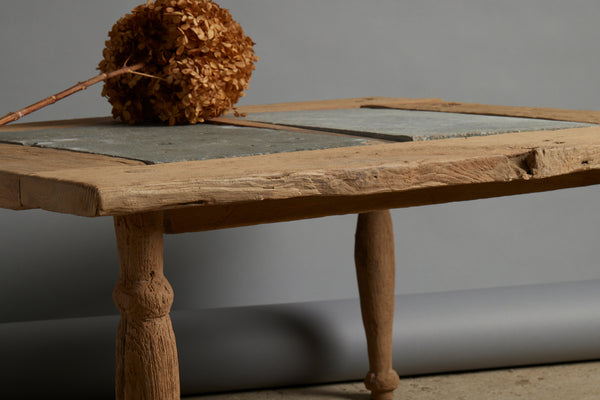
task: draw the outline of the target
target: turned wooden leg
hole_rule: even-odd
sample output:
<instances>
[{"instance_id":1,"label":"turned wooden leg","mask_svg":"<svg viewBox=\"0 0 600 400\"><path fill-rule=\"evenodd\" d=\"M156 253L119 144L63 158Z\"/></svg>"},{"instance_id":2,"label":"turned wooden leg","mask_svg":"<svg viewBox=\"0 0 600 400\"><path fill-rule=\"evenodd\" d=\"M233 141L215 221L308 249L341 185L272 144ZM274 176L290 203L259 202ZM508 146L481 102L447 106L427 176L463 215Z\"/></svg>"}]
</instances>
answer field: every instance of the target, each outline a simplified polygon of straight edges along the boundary
<instances>
[{"instance_id":1,"label":"turned wooden leg","mask_svg":"<svg viewBox=\"0 0 600 400\"><path fill-rule=\"evenodd\" d=\"M120 277L113 294L114 301L122 314L118 329L116 347L116 400L180 400L178 360L174 334L169 314L173 299L173 290L163 274L163 225L162 212L114 217L120 265Z\"/></svg>"},{"instance_id":2,"label":"turned wooden leg","mask_svg":"<svg viewBox=\"0 0 600 400\"><path fill-rule=\"evenodd\" d=\"M392 400L393 392L400 382L397 374L392 368L392 334L394 310L395 261L394 254L393 226L390 213L386 210L359 214L358 219L355 246L355 259L359 290L362 315L367 339L369 362L369 372L365 380L365 385L371 392L372 400Z\"/></svg>"}]
</instances>

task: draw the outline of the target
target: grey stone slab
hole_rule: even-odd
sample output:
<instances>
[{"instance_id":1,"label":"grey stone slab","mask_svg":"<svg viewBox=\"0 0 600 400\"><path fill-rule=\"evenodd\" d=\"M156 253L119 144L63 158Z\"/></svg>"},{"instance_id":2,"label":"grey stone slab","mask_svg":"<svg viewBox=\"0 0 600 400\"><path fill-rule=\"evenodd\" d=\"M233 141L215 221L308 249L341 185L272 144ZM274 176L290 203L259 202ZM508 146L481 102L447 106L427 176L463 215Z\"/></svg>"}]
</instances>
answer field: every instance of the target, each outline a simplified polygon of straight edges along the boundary
<instances>
[{"instance_id":1,"label":"grey stone slab","mask_svg":"<svg viewBox=\"0 0 600 400\"><path fill-rule=\"evenodd\" d=\"M140 160L150 164L248 156L277 153L364 145L369 144L370 140L334 135L314 134L277 130L218 125L202 124L182 126L133 126L115 123L115 124L70 128L57 128L18 132L0 132L0 142L13 143L31 146L70 150Z\"/></svg>"},{"instance_id":2,"label":"grey stone slab","mask_svg":"<svg viewBox=\"0 0 600 400\"><path fill-rule=\"evenodd\" d=\"M454 137L476 136L526 131L553 130L580 127L593 126L588 124L540 119L521 118L468 114L387 109L364 109L349 109L281 112L252 113L244 118L254 121L263 122L328 131L351 133L360 136L381 138L396 141L427 140Z\"/></svg>"}]
</instances>

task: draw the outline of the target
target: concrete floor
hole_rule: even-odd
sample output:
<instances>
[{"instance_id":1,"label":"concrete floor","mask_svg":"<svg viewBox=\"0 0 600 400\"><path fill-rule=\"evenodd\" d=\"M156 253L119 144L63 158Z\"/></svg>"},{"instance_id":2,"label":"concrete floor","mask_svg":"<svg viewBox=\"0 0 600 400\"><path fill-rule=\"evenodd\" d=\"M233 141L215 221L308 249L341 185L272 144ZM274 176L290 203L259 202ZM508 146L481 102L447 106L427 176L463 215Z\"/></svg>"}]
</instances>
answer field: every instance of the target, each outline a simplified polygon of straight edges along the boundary
<instances>
[{"instance_id":1,"label":"concrete floor","mask_svg":"<svg viewBox=\"0 0 600 400\"><path fill-rule=\"evenodd\" d=\"M402 379L399 387L394 396L394 400L512 400L516 399L537 400L600 400L600 361L549 366L521 368L428 376ZM369 395L360 381L351 383L336 384L306 387L232 393L191 397L186 397L185 400L308 400L369 400Z\"/></svg>"}]
</instances>

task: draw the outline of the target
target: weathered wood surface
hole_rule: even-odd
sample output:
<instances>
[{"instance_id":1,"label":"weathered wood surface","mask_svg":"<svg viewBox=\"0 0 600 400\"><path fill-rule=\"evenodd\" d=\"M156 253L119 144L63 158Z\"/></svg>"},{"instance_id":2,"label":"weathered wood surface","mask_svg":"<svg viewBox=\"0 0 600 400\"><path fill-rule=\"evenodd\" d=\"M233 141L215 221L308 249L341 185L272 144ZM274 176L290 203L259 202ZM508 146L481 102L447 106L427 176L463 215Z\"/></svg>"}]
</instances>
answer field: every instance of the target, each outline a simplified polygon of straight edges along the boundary
<instances>
[{"instance_id":1,"label":"weathered wood surface","mask_svg":"<svg viewBox=\"0 0 600 400\"><path fill-rule=\"evenodd\" d=\"M3 182L4 193L0 198L12 208L37 208L86 216L119 215L156 210L167 210L167 228L175 232L191 229L207 229L368 210L438 203L595 184L600 182L600 127L531 132L422 142L376 145L359 148L347 148L148 166L105 157L0 144L0 173L13 177ZM588 112L579 119L580 112L563 111L563 119L590 122L598 112ZM383 103L391 106L406 105L406 99L362 101L352 98L353 105ZM348 102L333 101L304 103L303 108L348 106ZM220 218L208 218L204 225L189 216L205 216L209 211ZM440 103L414 101L413 105L432 106ZM252 211L254 215L240 215L240 210ZM182 227L182 219L192 220Z\"/></svg>"},{"instance_id":2,"label":"weathered wood surface","mask_svg":"<svg viewBox=\"0 0 600 400\"><path fill-rule=\"evenodd\" d=\"M591 173L600 169L600 128L580 128L576 129L547 132L515 133L487 137L367 146L360 148L346 148L207 161L177 163L147 166L105 167L53 170L22 177L20 187L22 203L26 206L89 216L112 215L195 206L225 206L270 200L319 197L343 197L350 201L357 197L388 193L401 194L405 192L438 187L531 180L556 177L581 172L590 172L590 183L598 183L597 174ZM499 190L498 196L506 194Z\"/></svg>"},{"instance_id":3,"label":"weathered wood surface","mask_svg":"<svg viewBox=\"0 0 600 400\"><path fill-rule=\"evenodd\" d=\"M115 166L120 167L124 166L145 165L141 162L111 157L67 151L29 147L17 145L0 144L0 208L17 209L32 208L21 201L20 183L23 177L34 175L44 171L73 170L84 167L93 168L101 168L109 166ZM63 199L69 202L85 201L85 199Z\"/></svg>"},{"instance_id":4,"label":"weathered wood surface","mask_svg":"<svg viewBox=\"0 0 600 400\"><path fill-rule=\"evenodd\" d=\"M64 120L47 121L22 123L0 126L0 134L3 132L10 132L27 131L40 129L76 127L98 125L110 125L118 123L112 117L94 117L92 118L83 118Z\"/></svg>"},{"instance_id":5,"label":"weathered wood surface","mask_svg":"<svg viewBox=\"0 0 600 400\"><path fill-rule=\"evenodd\" d=\"M23 132L3 132L0 137L0 141L21 145L74 151L142 161L149 164L189 161L197 161L209 159L241 157L257 155L365 145L382 142L370 139L345 135L329 135L318 132L300 132L287 129L269 129L250 127L203 124L170 126L162 125L135 125L120 124L116 125L97 125L74 128L59 128L45 129ZM396 110L386 110L390 112L415 113L411 111Z\"/></svg>"},{"instance_id":6,"label":"weathered wood surface","mask_svg":"<svg viewBox=\"0 0 600 400\"><path fill-rule=\"evenodd\" d=\"M115 227L120 266L120 277L113 294L114 300L121 313L116 342L116 400L180 400L180 391L178 359L175 338L169 313L173 300L173 291L163 272L163 229L162 212L115 217Z\"/></svg>"},{"instance_id":7,"label":"weathered wood surface","mask_svg":"<svg viewBox=\"0 0 600 400\"><path fill-rule=\"evenodd\" d=\"M372 106L380 106L384 104L390 107L400 107L404 105L416 104L421 105L429 103L439 104L442 100L437 98L430 99L395 98L383 97L363 97L358 98L323 100L286 103L267 104L259 105L249 105L237 107L238 111L242 113L277 111L320 110L329 109L358 108ZM0 126L0 133L44 129L59 127L63 128L96 125L108 125L118 123L112 117L95 117L90 118L22 123ZM214 118L210 121L231 123L237 119L225 115L224 117Z\"/></svg>"},{"instance_id":8,"label":"weathered wood surface","mask_svg":"<svg viewBox=\"0 0 600 400\"><path fill-rule=\"evenodd\" d=\"M359 109L344 109L254 113L247 115L246 120L331 132L350 134L360 137L376 138L399 142L427 140L436 140L455 137L482 136L514 132L552 130L587 127L594 124L555 120L472 114L406 110L395 108L363 108Z\"/></svg>"},{"instance_id":9,"label":"weathered wood surface","mask_svg":"<svg viewBox=\"0 0 600 400\"><path fill-rule=\"evenodd\" d=\"M365 379L365 385L371 392L371 399L376 400L392 400L394 391L399 384L399 376L392 368L392 346L394 311L395 257L392 219L389 210L362 213L358 217L355 241L355 260L362 316L366 335L369 360L369 371Z\"/></svg>"},{"instance_id":10,"label":"weathered wood surface","mask_svg":"<svg viewBox=\"0 0 600 400\"><path fill-rule=\"evenodd\" d=\"M400 107L412 104L424 104L431 103L438 104L443 101L437 98L425 99L401 98L379 97L363 97L359 98L337 99L300 102L283 103L260 105L249 105L237 107L238 111L242 113L276 112L281 111L323 110L330 109L358 108L372 106L381 106L382 104L391 107Z\"/></svg>"},{"instance_id":11,"label":"weathered wood surface","mask_svg":"<svg viewBox=\"0 0 600 400\"><path fill-rule=\"evenodd\" d=\"M594 123L600 123L600 112L587 110L572 110L553 108L531 107L507 106L490 105L474 103L450 102L436 101L432 98L422 102L416 101L412 103L394 103L384 100L378 103L376 99L364 107L385 108L395 108L409 110L447 112L485 115L506 116L532 118L549 119L553 120L579 122Z\"/></svg>"}]
</instances>

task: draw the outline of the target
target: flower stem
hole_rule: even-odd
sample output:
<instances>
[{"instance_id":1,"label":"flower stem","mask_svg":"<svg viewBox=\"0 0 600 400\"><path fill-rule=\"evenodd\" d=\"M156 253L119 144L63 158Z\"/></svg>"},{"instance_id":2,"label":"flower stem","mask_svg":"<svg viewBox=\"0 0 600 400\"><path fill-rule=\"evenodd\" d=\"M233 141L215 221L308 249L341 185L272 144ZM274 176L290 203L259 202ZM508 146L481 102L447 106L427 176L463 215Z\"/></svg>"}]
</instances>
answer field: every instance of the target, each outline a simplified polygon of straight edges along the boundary
<instances>
[{"instance_id":1,"label":"flower stem","mask_svg":"<svg viewBox=\"0 0 600 400\"><path fill-rule=\"evenodd\" d=\"M0 119L0 126L16 121L24 116L56 102L66 97L79 91L84 90L97 83L125 73L132 73L144 67L145 63L140 63L131 66L127 66L109 73L103 73L87 80L79 83L61 92L44 99L18 111L9 113Z\"/></svg>"}]
</instances>

